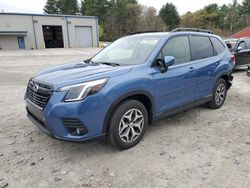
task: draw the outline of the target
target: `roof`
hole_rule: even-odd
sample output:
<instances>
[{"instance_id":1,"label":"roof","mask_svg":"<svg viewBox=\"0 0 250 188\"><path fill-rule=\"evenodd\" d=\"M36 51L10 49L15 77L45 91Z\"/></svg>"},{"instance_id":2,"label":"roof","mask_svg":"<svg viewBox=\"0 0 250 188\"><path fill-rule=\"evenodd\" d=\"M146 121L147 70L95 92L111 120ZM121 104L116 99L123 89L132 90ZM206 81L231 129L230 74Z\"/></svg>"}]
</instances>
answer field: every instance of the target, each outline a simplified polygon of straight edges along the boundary
<instances>
[{"instance_id":1,"label":"roof","mask_svg":"<svg viewBox=\"0 0 250 188\"><path fill-rule=\"evenodd\" d=\"M26 13L16 13L6 12L8 13L3 12L5 13L0 13L0 15L10 15L25 16L37 16L52 17L61 17L76 18L85 18L98 19L98 17L94 16L90 16L74 15L67 15L51 14L42 14Z\"/></svg>"},{"instance_id":2,"label":"roof","mask_svg":"<svg viewBox=\"0 0 250 188\"><path fill-rule=\"evenodd\" d=\"M223 40L226 42L237 42L239 40L235 38L228 38Z\"/></svg>"},{"instance_id":3,"label":"roof","mask_svg":"<svg viewBox=\"0 0 250 188\"><path fill-rule=\"evenodd\" d=\"M239 38L237 39L245 37L250 37L250 26L247 27L240 31L232 35L232 38Z\"/></svg>"},{"instance_id":4,"label":"roof","mask_svg":"<svg viewBox=\"0 0 250 188\"><path fill-rule=\"evenodd\" d=\"M160 36L160 37L165 35L170 33L168 32L143 32L145 33L141 32L140 33L130 34L127 36L146 36L144 37L149 36Z\"/></svg>"},{"instance_id":5,"label":"roof","mask_svg":"<svg viewBox=\"0 0 250 188\"><path fill-rule=\"evenodd\" d=\"M200 32L204 33L215 34L211 31L206 29L192 28L178 28L174 29L170 32L186 32L184 31L189 32Z\"/></svg>"},{"instance_id":6,"label":"roof","mask_svg":"<svg viewBox=\"0 0 250 188\"><path fill-rule=\"evenodd\" d=\"M210 35L210 36L215 34L212 31L204 29L194 28L177 28L169 32L165 32L151 31L141 31L137 32L127 33L127 35L132 35L149 36L147 35L151 36L154 35L161 36L166 35L172 33L172 34L176 33L189 34L196 34L207 35L205 36Z\"/></svg>"},{"instance_id":7,"label":"roof","mask_svg":"<svg viewBox=\"0 0 250 188\"><path fill-rule=\"evenodd\" d=\"M176 31L172 32L138 32L140 33L136 32L135 34L128 34L128 36L146 36L144 37L151 36L157 36L162 37L168 35L172 34L171 35L171 36L173 35L182 34L191 35L189 34L193 35L206 36L217 36L215 35L207 32L195 31Z\"/></svg>"},{"instance_id":8,"label":"roof","mask_svg":"<svg viewBox=\"0 0 250 188\"><path fill-rule=\"evenodd\" d=\"M134 34L130 35L125 35L128 37L159 37L159 38L178 35L195 35L197 36L216 37L216 35L208 33L199 32L195 32L191 31L192 32L183 31L179 31L181 32L154 32Z\"/></svg>"},{"instance_id":9,"label":"roof","mask_svg":"<svg viewBox=\"0 0 250 188\"><path fill-rule=\"evenodd\" d=\"M1 36L11 35L18 36L16 35L20 36L24 36L27 35L27 31L0 31L0 36L3 35Z\"/></svg>"}]
</instances>

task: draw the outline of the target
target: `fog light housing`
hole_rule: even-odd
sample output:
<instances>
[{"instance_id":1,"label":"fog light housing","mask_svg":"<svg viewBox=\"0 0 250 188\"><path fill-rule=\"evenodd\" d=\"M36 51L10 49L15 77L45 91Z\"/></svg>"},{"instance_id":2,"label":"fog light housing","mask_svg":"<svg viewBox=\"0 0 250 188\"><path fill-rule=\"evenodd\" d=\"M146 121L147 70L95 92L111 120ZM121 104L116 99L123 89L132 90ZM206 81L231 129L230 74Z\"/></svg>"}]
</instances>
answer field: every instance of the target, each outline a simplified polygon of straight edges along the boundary
<instances>
[{"instance_id":1,"label":"fog light housing","mask_svg":"<svg viewBox=\"0 0 250 188\"><path fill-rule=\"evenodd\" d=\"M75 136L82 136L86 134L87 134L88 130L87 129L82 123L79 119L73 118L63 118L63 122L65 127L68 131L70 135Z\"/></svg>"}]
</instances>

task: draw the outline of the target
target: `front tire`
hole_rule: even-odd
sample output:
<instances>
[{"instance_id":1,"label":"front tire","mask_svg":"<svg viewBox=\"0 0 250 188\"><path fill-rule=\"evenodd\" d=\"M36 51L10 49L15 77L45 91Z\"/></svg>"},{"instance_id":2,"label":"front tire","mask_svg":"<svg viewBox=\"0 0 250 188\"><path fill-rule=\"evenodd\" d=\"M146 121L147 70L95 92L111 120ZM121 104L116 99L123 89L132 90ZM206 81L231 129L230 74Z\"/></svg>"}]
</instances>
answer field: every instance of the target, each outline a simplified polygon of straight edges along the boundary
<instances>
[{"instance_id":1,"label":"front tire","mask_svg":"<svg viewBox=\"0 0 250 188\"><path fill-rule=\"evenodd\" d=\"M110 123L108 131L108 139L111 144L115 147L121 150L129 149L129 148L133 147L139 143L143 137L148 125L148 114L146 109L144 105L140 102L136 100L127 100L118 105L114 112L111 116Z\"/></svg>"},{"instance_id":2,"label":"front tire","mask_svg":"<svg viewBox=\"0 0 250 188\"><path fill-rule=\"evenodd\" d=\"M224 79L220 78L221 79L218 79L215 85L215 87L213 93L212 100L207 103L207 106L212 109L218 109L222 107L225 101L227 94L228 87L226 81Z\"/></svg>"}]
</instances>

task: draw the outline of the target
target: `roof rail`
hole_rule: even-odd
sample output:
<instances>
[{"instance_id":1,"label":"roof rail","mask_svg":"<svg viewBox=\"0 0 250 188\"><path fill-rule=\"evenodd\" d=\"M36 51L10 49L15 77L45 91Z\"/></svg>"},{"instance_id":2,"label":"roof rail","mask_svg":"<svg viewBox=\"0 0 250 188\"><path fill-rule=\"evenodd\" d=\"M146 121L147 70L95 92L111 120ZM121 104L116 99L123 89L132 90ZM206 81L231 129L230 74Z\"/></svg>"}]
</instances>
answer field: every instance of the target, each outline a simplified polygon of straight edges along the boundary
<instances>
[{"instance_id":1,"label":"roof rail","mask_svg":"<svg viewBox=\"0 0 250 188\"><path fill-rule=\"evenodd\" d=\"M175 32L188 31L197 32L201 32L205 33L214 34L212 31L204 29L194 28L177 28L173 30L170 32Z\"/></svg>"},{"instance_id":2,"label":"roof rail","mask_svg":"<svg viewBox=\"0 0 250 188\"><path fill-rule=\"evenodd\" d=\"M130 32L125 35L132 35L139 34L148 33L161 32L159 31L138 31L134 32Z\"/></svg>"}]
</instances>

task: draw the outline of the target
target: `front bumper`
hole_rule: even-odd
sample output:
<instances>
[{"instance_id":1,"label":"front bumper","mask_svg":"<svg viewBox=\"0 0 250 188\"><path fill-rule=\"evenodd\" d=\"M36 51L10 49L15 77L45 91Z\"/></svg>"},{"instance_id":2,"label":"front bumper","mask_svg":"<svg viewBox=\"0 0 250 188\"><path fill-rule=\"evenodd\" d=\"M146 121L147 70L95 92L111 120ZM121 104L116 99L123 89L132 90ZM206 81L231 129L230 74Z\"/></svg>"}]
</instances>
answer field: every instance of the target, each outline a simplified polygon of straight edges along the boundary
<instances>
[{"instance_id":1,"label":"front bumper","mask_svg":"<svg viewBox=\"0 0 250 188\"><path fill-rule=\"evenodd\" d=\"M110 102L100 93L90 96L88 96L85 100L76 102L62 102L65 95L65 92L54 92L49 101L44 109L38 109L33 103L26 99L26 103L27 115L30 120L40 129L47 134L57 139L69 141L84 141L104 136L103 130L104 120L110 106ZM70 130L67 123L65 124L65 119L72 120L79 120L85 131L81 135L73 134ZM73 122L73 127L74 127L76 122Z\"/></svg>"}]
</instances>

